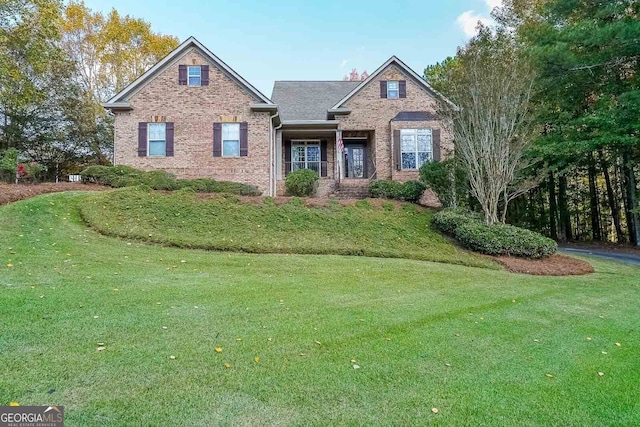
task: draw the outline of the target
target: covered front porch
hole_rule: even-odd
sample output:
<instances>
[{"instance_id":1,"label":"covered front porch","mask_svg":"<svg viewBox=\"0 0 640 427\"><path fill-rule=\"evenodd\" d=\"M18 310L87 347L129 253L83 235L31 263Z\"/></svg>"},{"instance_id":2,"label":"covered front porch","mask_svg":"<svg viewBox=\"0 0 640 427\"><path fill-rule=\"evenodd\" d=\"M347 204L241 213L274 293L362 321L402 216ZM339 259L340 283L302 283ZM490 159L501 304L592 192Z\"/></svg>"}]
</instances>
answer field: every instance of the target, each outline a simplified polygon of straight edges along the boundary
<instances>
[{"instance_id":1,"label":"covered front porch","mask_svg":"<svg viewBox=\"0 0 640 427\"><path fill-rule=\"evenodd\" d=\"M342 189L346 196L360 196L367 192L369 180L375 177L376 172L375 151L373 131L342 131L335 128L300 128L284 127L276 131L276 162L275 166L276 178L276 195L285 195L284 181L290 172L300 169L308 169L315 170L320 177L318 189L316 193L316 197L326 197L339 194Z\"/></svg>"}]
</instances>

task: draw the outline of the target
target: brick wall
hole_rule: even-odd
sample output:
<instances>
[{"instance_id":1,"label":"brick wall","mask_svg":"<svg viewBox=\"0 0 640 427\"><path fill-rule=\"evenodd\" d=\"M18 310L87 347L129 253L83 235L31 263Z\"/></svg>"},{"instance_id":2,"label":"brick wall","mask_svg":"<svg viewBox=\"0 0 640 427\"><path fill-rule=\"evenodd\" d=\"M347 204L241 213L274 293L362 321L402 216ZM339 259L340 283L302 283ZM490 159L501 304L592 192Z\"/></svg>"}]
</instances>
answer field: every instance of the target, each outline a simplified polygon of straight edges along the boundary
<instances>
[{"instance_id":1,"label":"brick wall","mask_svg":"<svg viewBox=\"0 0 640 427\"><path fill-rule=\"evenodd\" d=\"M181 178L205 177L245 183L257 186L264 193L268 193L269 179L269 112L251 112L250 104L256 100L252 94L232 80L213 64L208 62L195 48L188 51L135 93L128 98L134 110L127 112L118 112L115 121L115 163L148 170L162 169L175 174ZM139 157L137 153L138 137L138 122L151 122L153 116L165 116L167 122L175 122L174 157ZM236 116L233 120L248 122L248 156L236 158L213 157L213 123L223 121L220 116ZM190 86L178 84L178 64L197 65L210 64L210 82L208 86Z\"/></svg>"},{"instance_id":2,"label":"brick wall","mask_svg":"<svg viewBox=\"0 0 640 427\"><path fill-rule=\"evenodd\" d=\"M399 111L426 111L435 114L435 101L433 97L422 89L418 84L394 65L391 65L353 97L344 106L352 111L349 115L335 117L340 120L339 129L346 130L373 130L375 145L375 156L378 179L395 179L404 181L417 178L417 171L396 171L393 162L393 156L392 125L396 128L418 128L422 127L443 128L439 122L389 122ZM380 80L407 80L407 91L406 98L392 99L380 98ZM441 138L442 154L452 152L453 148L452 137L443 130Z\"/></svg>"}]
</instances>

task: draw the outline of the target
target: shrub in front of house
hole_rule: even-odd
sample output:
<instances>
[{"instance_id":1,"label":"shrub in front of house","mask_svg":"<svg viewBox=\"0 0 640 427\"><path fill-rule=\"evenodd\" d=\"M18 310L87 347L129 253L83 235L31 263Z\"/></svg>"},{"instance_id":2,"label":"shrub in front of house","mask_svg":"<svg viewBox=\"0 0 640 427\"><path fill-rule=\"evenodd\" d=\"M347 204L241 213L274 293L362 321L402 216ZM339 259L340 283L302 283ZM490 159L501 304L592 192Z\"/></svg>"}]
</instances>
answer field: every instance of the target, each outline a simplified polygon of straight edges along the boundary
<instances>
[{"instance_id":1,"label":"shrub in front of house","mask_svg":"<svg viewBox=\"0 0 640 427\"><path fill-rule=\"evenodd\" d=\"M309 169L299 169L288 174L285 180L285 186L287 195L301 197L305 197L312 196L315 192L317 188L319 177L317 172Z\"/></svg>"},{"instance_id":2,"label":"shrub in front of house","mask_svg":"<svg viewBox=\"0 0 640 427\"><path fill-rule=\"evenodd\" d=\"M183 188L189 188L196 192L212 192L229 193L241 195L261 195L260 191L256 187L240 183L216 180L205 178L190 180L177 179L174 175L161 170L145 171L126 166L105 166L95 165L87 168L81 172L83 182L95 183L116 188L144 185L156 190L177 190Z\"/></svg>"},{"instance_id":3,"label":"shrub in front of house","mask_svg":"<svg viewBox=\"0 0 640 427\"><path fill-rule=\"evenodd\" d=\"M480 218L474 216L471 212L461 209L448 208L436 213L433 217L433 225L439 230L444 233L455 237L457 228L461 225L473 220L479 220Z\"/></svg>"},{"instance_id":4,"label":"shrub in front of house","mask_svg":"<svg viewBox=\"0 0 640 427\"><path fill-rule=\"evenodd\" d=\"M465 169L455 157L441 161L436 162L434 161L426 162L419 168L420 180L435 192L442 203L445 207L456 206L467 206L469 203L468 196L469 192L468 175Z\"/></svg>"},{"instance_id":5,"label":"shrub in front of house","mask_svg":"<svg viewBox=\"0 0 640 427\"><path fill-rule=\"evenodd\" d=\"M241 183L226 181L218 181L207 178L200 178L191 180L181 179L176 180L178 188L189 188L196 192L225 193L248 196L257 196L261 194L256 187Z\"/></svg>"},{"instance_id":6,"label":"shrub in front of house","mask_svg":"<svg viewBox=\"0 0 640 427\"><path fill-rule=\"evenodd\" d=\"M435 214L433 221L434 226L441 231L452 236L463 246L471 250L489 255L505 255L529 258L540 258L552 255L558 250L556 242L533 231L505 224L485 224L479 215L470 213L459 209L446 209Z\"/></svg>"},{"instance_id":7,"label":"shrub in front of house","mask_svg":"<svg viewBox=\"0 0 640 427\"><path fill-rule=\"evenodd\" d=\"M392 199L411 202L415 203L419 201L426 187L424 184L418 181L408 181L404 183L388 180L375 180L370 183L369 189L371 197L380 198Z\"/></svg>"},{"instance_id":8,"label":"shrub in front of house","mask_svg":"<svg viewBox=\"0 0 640 427\"><path fill-rule=\"evenodd\" d=\"M427 186L421 182L417 181L408 181L403 184L401 191L401 199L408 202L417 203L421 198Z\"/></svg>"},{"instance_id":9,"label":"shrub in front of house","mask_svg":"<svg viewBox=\"0 0 640 427\"><path fill-rule=\"evenodd\" d=\"M369 190L371 197L376 198L380 198L400 200L401 195L402 191L402 183L396 181L384 180L376 180L371 182L369 186Z\"/></svg>"}]
</instances>

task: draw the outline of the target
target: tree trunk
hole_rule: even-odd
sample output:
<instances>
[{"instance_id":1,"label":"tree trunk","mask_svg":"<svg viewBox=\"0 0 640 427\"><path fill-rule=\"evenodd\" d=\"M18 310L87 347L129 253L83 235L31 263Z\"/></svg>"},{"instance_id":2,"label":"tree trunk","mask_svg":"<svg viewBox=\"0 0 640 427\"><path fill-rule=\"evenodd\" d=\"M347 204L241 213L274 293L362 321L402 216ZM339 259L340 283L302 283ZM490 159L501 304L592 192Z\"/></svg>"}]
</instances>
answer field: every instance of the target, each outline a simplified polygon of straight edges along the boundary
<instances>
[{"instance_id":1,"label":"tree trunk","mask_svg":"<svg viewBox=\"0 0 640 427\"><path fill-rule=\"evenodd\" d=\"M589 154L588 177L589 184L590 206L592 236L593 240L600 241L602 240L601 228L599 210L599 201L596 184L596 174L595 161L592 153Z\"/></svg>"},{"instance_id":2,"label":"tree trunk","mask_svg":"<svg viewBox=\"0 0 640 427\"><path fill-rule=\"evenodd\" d=\"M605 178L608 202L616 232L616 241L621 244L624 240L624 236L621 225L620 211L611 181L609 170L609 165L601 148L598 152L601 166Z\"/></svg>"},{"instance_id":3,"label":"tree trunk","mask_svg":"<svg viewBox=\"0 0 640 427\"><path fill-rule=\"evenodd\" d=\"M557 224L557 220L558 210L556 198L556 189L555 178L553 172L549 172L548 184L549 198L549 214L550 236L553 240L558 240Z\"/></svg>"},{"instance_id":4,"label":"tree trunk","mask_svg":"<svg viewBox=\"0 0 640 427\"><path fill-rule=\"evenodd\" d=\"M568 207L567 194L567 179L565 174L559 176L558 180L559 188L558 200L560 221L561 237L564 242L572 239L571 224L571 220Z\"/></svg>"},{"instance_id":5,"label":"tree trunk","mask_svg":"<svg viewBox=\"0 0 640 427\"><path fill-rule=\"evenodd\" d=\"M638 208L637 201L637 191L634 168L630 161L630 155L628 150L623 151L623 168L625 187L626 211L630 240L635 246L640 246L640 221L639 214L632 211Z\"/></svg>"}]
</instances>

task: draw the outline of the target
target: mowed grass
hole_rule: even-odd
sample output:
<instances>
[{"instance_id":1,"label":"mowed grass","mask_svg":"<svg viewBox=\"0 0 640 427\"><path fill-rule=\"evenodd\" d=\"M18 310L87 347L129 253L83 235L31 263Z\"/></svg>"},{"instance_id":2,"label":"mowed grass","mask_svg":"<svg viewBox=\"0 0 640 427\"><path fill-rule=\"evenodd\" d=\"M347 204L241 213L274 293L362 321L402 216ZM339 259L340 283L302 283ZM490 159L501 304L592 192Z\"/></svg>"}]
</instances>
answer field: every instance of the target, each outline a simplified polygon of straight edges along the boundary
<instances>
[{"instance_id":1,"label":"mowed grass","mask_svg":"<svg viewBox=\"0 0 640 427\"><path fill-rule=\"evenodd\" d=\"M640 273L635 267L593 260L597 273L583 277L545 278L510 274L504 271L402 259L328 256L220 253L146 245L103 236L83 226L77 210L90 196L66 193L39 197L0 208L0 406L15 401L23 405L64 404L67 426L246 425L418 425L579 426L640 425L640 310ZM107 350L97 351L98 343L103 343Z\"/></svg>"},{"instance_id":2,"label":"mowed grass","mask_svg":"<svg viewBox=\"0 0 640 427\"><path fill-rule=\"evenodd\" d=\"M459 249L431 227L432 212L408 203L396 208L392 202L386 202L380 207L374 207L366 201L359 201L353 206L342 206L334 201L323 207L305 207L301 199L294 199L285 205L277 206L268 198L260 203L241 202L234 196L223 196L201 201L194 193L186 192L158 193L134 187L121 190L92 195L82 204L81 213L85 221L103 234L180 247L241 252L356 255L414 259L495 268L500 268L487 259Z\"/></svg>"}]
</instances>

